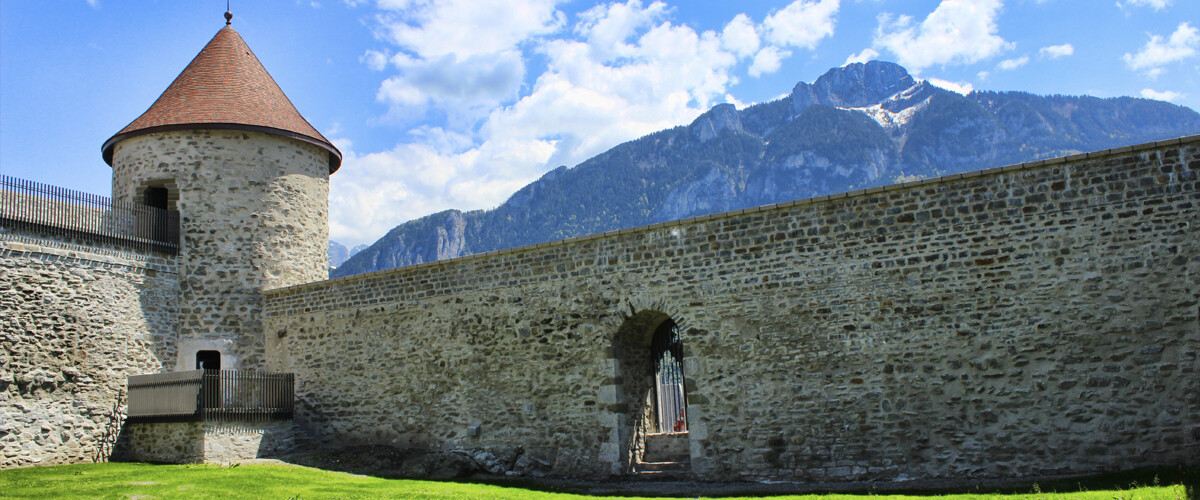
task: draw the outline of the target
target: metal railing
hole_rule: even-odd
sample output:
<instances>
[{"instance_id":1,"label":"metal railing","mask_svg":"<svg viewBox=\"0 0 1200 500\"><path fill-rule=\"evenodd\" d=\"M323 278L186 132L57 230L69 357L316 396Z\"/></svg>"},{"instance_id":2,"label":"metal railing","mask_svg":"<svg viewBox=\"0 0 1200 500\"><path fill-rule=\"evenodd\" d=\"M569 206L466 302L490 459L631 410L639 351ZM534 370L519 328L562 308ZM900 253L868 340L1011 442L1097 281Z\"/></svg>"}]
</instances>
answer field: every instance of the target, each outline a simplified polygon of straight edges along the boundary
<instances>
[{"instance_id":1,"label":"metal railing","mask_svg":"<svg viewBox=\"0 0 1200 500\"><path fill-rule=\"evenodd\" d=\"M132 423L211 420L231 421L292 419L294 404L294 375L290 373L267 373L248 370L194 370L183 372L172 372L128 377L128 420Z\"/></svg>"},{"instance_id":2,"label":"metal railing","mask_svg":"<svg viewBox=\"0 0 1200 500\"><path fill-rule=\"evenodd\" d=\"M142 250L150 250L171 254L179 253L180 213L134 203L121 202L105 197L3 175L0 175L0 225L93 241L126 245Z\"/></svg>"}]
</instances>

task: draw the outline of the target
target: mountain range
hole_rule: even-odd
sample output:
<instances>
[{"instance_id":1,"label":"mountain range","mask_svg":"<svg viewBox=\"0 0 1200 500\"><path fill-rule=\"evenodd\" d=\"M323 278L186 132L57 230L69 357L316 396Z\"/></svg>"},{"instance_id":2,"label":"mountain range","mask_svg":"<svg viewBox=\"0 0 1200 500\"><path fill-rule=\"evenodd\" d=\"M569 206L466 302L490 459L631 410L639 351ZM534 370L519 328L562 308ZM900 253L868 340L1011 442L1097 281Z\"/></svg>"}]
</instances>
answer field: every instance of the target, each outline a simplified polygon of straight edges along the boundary
<instances>
[{"instance_id":1,"label":"mountain range","mask_svg":"<svg viewBox=\"0 0 1200 500\"><path fill-rule=\"evenodd\" d=\"M328 265L331 270L336 268L351 257L369 246L365 244L358 245L348 249L345 245L335 241L329 241Z\"/></svg>"},{"instance_id":2,"label":"mountain range","mask_svg":"<svg viewBox=\"0 0 1200 500\"><path fill-rule=\"evenodd\" d=\"M1105 98L984 91L963 95L912 77L904 67L875 60L832 69L812 83L798 83L787 97L738 110L728 103L715 106L688 125L663 130L617 146L574 167L558 167L515 193L503 204L491 210L447 210L401 224L330 271L336 277L607 231L908 181L1200 133L1200 113L1165 102L1129 97Z\"/></svg>"}]
</instances>

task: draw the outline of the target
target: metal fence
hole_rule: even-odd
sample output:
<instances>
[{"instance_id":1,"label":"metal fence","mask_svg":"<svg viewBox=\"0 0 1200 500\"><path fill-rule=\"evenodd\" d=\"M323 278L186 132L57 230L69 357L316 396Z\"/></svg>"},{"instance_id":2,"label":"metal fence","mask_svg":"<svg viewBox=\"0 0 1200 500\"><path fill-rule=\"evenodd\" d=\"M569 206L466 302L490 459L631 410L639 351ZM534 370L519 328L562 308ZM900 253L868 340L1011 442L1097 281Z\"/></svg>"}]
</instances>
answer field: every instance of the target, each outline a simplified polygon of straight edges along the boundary
<instances>
[{"instance_id":1,"label":"metal fence","mask_svg":"<svg viewBox=\"0 0 1200 500\"><path fill-rule=\"evenodd\" d=\"M27 229L86 240L127 245L138 249L177 254L179 250L179 212L139 204L115 201L109 198L3 175L0 175L0 225L21 229Z\"/></svg>"},{"instance_id":2,"label":"metal fence","mask_svg":"<svg viewBox=\"0 0 1200 500\"><path fill-rule=\"evenodd\" d=\"M128 377L128 420L133 423L152 422L215 420L230 421L290 419L293 415L294 395L294 375L290 373L268 373L246 370L195 370L193 371L161 373Z\"/></svg>"},{"instance_id":3,"label":"metal fence","mask_svg":"<svg viewBox=\"0 0 1200 500\"><path fill-rule=\"evenodd\" d=\"M651 352L655 365L655 421L656 433L672 433L687 432L686 397L682 366L683 354L682 342L677 327L673 321L668 321L658 329L652 339Z\"/></svg>"}]
</instances>

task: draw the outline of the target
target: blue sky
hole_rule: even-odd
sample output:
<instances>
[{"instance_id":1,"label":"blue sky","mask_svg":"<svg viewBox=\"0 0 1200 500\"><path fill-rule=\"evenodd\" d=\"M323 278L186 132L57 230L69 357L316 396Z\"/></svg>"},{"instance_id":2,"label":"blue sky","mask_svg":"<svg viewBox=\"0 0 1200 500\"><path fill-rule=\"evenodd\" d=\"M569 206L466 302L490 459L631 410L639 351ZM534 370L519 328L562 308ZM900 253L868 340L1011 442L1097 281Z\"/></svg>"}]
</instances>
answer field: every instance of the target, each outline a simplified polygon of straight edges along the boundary
<instances>
[{"instance_id":1,"label":"blue sky","mask_svg":"<svg viewBox=\"0 0 1200 500\"><path fill-rule=\"evenodd\" d=\"M916 76L962 90L1016 90L1042 94L1150 97L1200 110L1200 0L719 0L598 2L574 0L233 0L234 26L304 116L343 151L346 162L331 180L331 237L346 244L370 243L401 222L448 208L494 208L520 187L559 165L572 166L621 142L689 121L711 106L725 102L745 105L779 98L800 81L812 82L827 70L855 60L881 59L900 63ZM100 158L100 144L143 112L222 26L224 0L0 0L0 171L6 174L99 194L110 192L111 170Z\"/></svg>"}]
</instances>

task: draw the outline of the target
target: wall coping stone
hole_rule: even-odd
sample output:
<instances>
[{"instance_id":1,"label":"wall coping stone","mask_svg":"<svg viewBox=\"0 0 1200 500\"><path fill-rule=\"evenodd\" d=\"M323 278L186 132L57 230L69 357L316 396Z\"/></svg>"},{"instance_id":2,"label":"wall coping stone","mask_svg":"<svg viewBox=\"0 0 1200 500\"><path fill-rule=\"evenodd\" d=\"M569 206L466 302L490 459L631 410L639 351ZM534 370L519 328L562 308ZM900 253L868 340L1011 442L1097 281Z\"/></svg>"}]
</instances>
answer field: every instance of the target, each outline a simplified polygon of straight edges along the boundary
<instances>
[{"instance_id":1,"label":"wall coping stone","mask_svg":"<svg viewBox=\"0 0 1200 500\"><path fill-rule=\"evenodd\" d=\"M968 178L992 176L1085 160L1104 158L1115 155L1200 142L1200 134L1183 137L1046 159L1037 160L1011 165L996 167L959 174L954 174L786 202L718 213L586 235L439 260L342 277L267 290L263 292L266 297L312 287L363 280L392 273L409 272L414 270L455 264L466 261L484 259L504 254L514 254L552 246L561 246L586 241L665 228L686 226L717 219L733 218L742 215L783 209L887 192L907 190L946 183Z\"/></svg>"},{"instance_id":2,"label":"wall coping stone","mask_svg":"<svg viewBox=\"0 0 1200 500\"><path fill-rule=\"evenodd\" d=\"M0 225L0 250L9 253L42 254L53 260L62 260L74 262L88 262L108 267L116 266L131 269L145 269L174 274L178 273L175 257L153 252L142 252L130 249L104 246L99 244L85 245L34 232L15 231Z\"/></svg>"}]
</instances>

